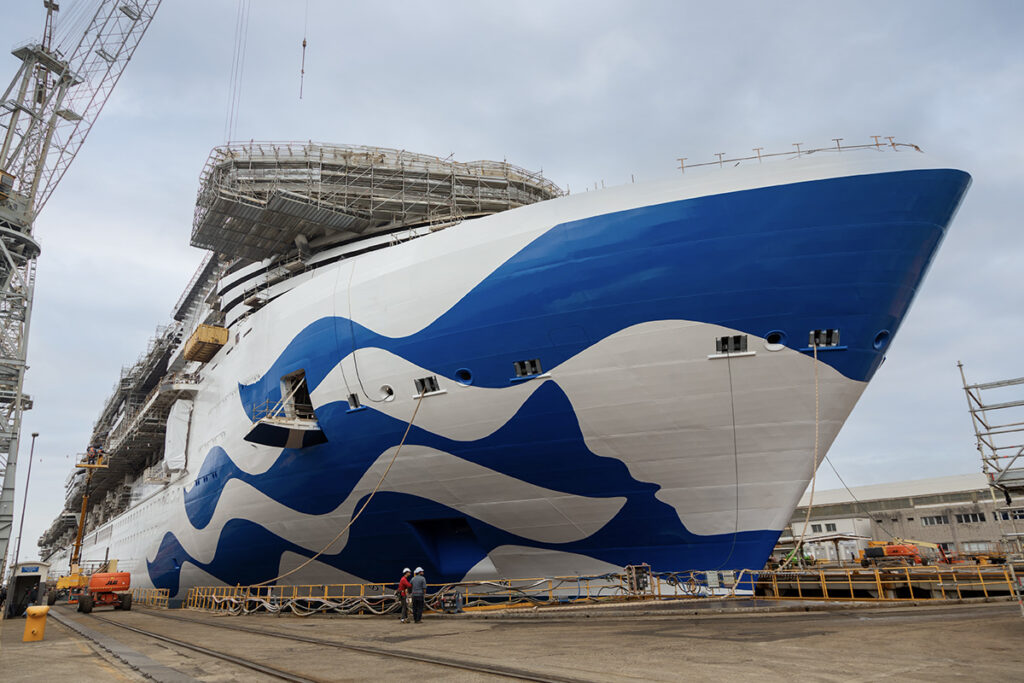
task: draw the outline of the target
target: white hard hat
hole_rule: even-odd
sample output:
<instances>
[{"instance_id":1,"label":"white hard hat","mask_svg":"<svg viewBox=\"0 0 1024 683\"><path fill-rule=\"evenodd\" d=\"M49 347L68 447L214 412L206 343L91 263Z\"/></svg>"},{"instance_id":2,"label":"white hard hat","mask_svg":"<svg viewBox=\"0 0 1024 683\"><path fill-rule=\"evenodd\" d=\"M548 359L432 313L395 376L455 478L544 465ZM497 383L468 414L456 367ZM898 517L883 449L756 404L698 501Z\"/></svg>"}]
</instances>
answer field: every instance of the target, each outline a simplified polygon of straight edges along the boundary
<instances>
[{"instance_id":1,"label":"white hard hat","mask_svg":"<svg viewBox=\"0 0 1024 683\"><path fill-rule=\"evenodd\" d=\"M423 571L424 571L422 567L418 567L414 570L416 574L423 573Z\"/></svg>"},{"instance_id":2,"label":"white hard hat","mask_svg":"<svg viewBox=\"0 0 1024 683\"><path fill-rule=\"evenodd\" d=\"M402 570L403 573L409 573L412 571L407 567Z\"/></svg>"}]
</instances>

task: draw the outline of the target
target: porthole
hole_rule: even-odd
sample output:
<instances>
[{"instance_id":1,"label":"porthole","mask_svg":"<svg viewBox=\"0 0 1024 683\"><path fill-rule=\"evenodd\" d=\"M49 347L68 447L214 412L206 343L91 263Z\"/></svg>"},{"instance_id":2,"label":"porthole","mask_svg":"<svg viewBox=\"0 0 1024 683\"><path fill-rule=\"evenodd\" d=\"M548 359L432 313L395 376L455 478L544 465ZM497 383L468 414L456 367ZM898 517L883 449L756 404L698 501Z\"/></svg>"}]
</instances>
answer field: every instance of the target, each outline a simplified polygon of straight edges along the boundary
<instances>
[{"instance_id":1,"label":"porthole","mask_svg":"<svg viewBox=\"0 0 1024 683\"><path fill-rule=\"evenodd\" d=\"M786 334L780 330L774 330L769 332L765 336L765 341L764 345L767 350L772 351L778 351L785 348L786 338Z\"/></svg>"},{"instance_id":2,"label":"porthole","mask_svg":"<svg viewBox=\"0 0 1024 683\"><path fill-rule=\"evenodd\" d=\"M885 348L889 341L891 334L888 330L881 330L876 335L873 342L873 348L876 350L881 350Z\"/></svg>"},{"instance_id":3,"label":"porthole","mask_svg":"<svg viewBox=\"0 0 1024 683\"><path fill-rule=\"evenodd\" d=\"M455 373L455 378L459 383L467 386L472 384L472 374L470 370L466 368L459 368Z\"/></svg>"}]
</instances>

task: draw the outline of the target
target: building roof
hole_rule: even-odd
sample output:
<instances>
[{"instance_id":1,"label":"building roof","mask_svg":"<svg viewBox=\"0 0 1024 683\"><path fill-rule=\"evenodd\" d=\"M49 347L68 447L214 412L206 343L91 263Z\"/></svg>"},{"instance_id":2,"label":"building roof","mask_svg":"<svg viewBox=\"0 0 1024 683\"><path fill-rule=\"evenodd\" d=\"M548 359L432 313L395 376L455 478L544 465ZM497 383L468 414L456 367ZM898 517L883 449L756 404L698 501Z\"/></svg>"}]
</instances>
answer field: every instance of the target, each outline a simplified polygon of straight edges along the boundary
<instances>
[{"instance_id":1,"label":"building roof","mask_svg":"<svg viewBox=\"0 0 1024 683\"><path fill-rule=\"evenodd\" d=\"M990 487L986 476L980 472L963 474L852 487L853 496L845 489L816 490L814 496L814 506L854 502L854 497L861 502L913 496L920 496L967 491L986 490ZM810 487L799 501L798 507L806 507L810 498Z\"/></svg>"}]
</instances>

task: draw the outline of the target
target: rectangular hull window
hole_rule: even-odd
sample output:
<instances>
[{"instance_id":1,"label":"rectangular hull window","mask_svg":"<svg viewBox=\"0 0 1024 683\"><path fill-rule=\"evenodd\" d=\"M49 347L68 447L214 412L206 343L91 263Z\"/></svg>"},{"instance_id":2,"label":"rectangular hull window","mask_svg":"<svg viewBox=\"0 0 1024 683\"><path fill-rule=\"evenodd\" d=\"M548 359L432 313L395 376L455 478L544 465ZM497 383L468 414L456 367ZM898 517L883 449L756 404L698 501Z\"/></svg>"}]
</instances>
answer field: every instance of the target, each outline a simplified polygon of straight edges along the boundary
<instances>
[{"instance_id":1,"label":"rectangular hull window","mask_svg":"<svg viewBox=\"0 0 1024 683\"><path fill-rule=\"evenodd\" d=\"M514 363L515 377L525 377L542 374L541 364L539 359L531 359L529 360L515 361Z\"/></svg>"},{"instance_id":2,"label":"rectangular hull window","mask_svg":"<svg viewBox=\"0 0 1024 683\"><path fill-rule=\"evenodd\" d=\"M809 346L825 347L832 347L839 346L840 342L840 333L839 329L822 329L812 330L809 334Z\"/></svg>"},{"instance_id":3,"label":"rectangular hull window","mask_svg":"<svg viewBox=\"0 0 1024 683\"><path fill-rule=\"evenodd\" d=\"M748 339L747 335L732 335L730 336L724 336L716 338L716 351L718 354L731 353L737 353L746 352L748 348Z\"/></svg>"},{"instance_id":4,"label":"rectangular hull window","mask_svg":"<svg viewBox=\"0 0 1024 683\"><path fill-rule=\"evenodd\" d=\"M415 379L415 389L417 394L427 394L439 391L439 384L436 376L430 376L425 378Z\"/></svg>"}]
</instances>

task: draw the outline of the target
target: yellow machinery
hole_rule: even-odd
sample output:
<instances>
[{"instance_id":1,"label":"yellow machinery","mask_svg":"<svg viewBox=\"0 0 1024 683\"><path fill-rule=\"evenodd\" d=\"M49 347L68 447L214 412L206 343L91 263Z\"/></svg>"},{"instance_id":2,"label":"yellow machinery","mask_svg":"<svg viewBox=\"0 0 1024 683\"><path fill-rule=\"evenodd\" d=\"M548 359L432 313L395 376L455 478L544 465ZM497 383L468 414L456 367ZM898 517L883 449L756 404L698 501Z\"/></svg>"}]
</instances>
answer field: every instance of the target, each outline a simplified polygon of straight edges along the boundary
<instances>
[{"instance_id":1,"label":"yellow machinery","mask_svg":"<svg viewBox=\"0 0 1024 683\"><path fill-rule=\"evenodd\" d=\"M47 606L29 606L26 611L26 621L23 636L23 642L34 642L43 640L45 634L46 618L48 612L50 608Z\"/></svg>"},{"instance_id":2,"label":"yellow machinery","mask_svg":"<svg viewBox=\"0 0 1024 683\"><path fill-rule=\"evenodd\" d=\"M82 500L82 504L75 541L70 563L72 568L80 564L81 544L86 520L87 508L90 492L90 483L95 470L108 467L106 455L102 448L90 447L80 462L76 463L76 468L86 469L87 475Z\"/></svg>"},{"instance_id":3,"label":"yellow machinery","mask_svg":"<svg viewBox=\"0 0 1024 683\"><path fill-rule=\"evenodd\" d=\"M868 567L872 565L881 567L890 566L905 566L926 565L939 563L948 565L950 561L938 544L928 542L894 538L890 541L871 541L866 549L862 550L860 555L862 567Z\"/></svg>"},{"instance_id":4,"label":"yellow machinery","mask_svg":"<svg viewBox=\"0 0 1024 683\"><path fill-rule=\"evenodd\" d=\"M191 361L207 362L227 343L229 336L229 331L223 327L203 324L199 325L187 341L184 350L184 359Z\"/></svg>"},{"instance_id":5,"label":"yellow machinery","mask_svg":"<svg viewBox=\"0 0 1024 683\"><path fill-rule=\"evenodd\" d=\"M77 564L73 564L69 575L59 577L56 583L55 588L48 596L48 604L54 604L60 594L66 593L72 602L77 602L78 597L88 585L89 581L89 577L84 574L81 567Z\"/></svg>"}]
</instances>

